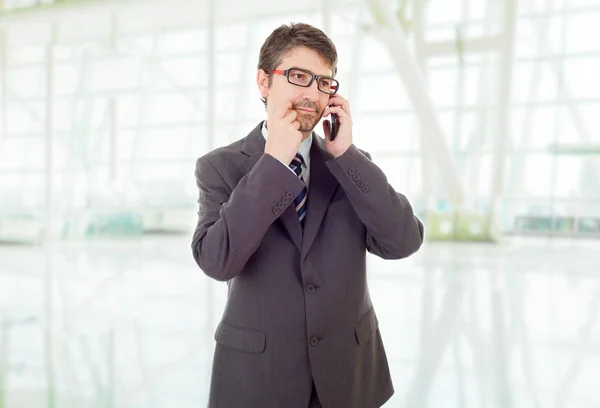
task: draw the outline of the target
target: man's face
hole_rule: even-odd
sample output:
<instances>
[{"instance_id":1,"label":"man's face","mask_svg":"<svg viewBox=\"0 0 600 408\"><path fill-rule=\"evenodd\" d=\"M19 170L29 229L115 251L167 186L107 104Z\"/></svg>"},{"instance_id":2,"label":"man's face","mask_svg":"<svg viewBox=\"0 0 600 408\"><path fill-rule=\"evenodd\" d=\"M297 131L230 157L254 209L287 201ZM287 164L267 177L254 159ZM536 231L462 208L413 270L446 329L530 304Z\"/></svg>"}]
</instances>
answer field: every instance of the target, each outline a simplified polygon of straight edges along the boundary
<instances>
[{"instance_id":1,"label":"man's face","mask_svg":"<svg viewBox=\"0 0 600 408\"><path fill-rule=\"evenodd\" d=\"M299 131L304 132L311 132L319 122L322 114L327 107L329 95L318 90L316 80L308 87L292 85L284 75L272 75L272 85L268 87L268 77L260 69L257 79L262 96L266 98L268 105L274 104L275 108L286 106L288 102L292 101L292 107L297 113L297 119L300 124ZM290 68L300 68L318 75L332 76L331 68L318 53L312 50L304 47L295 48L283 58L281 64L274 69L281 70L286 70Z\"/></svg>"}]
</instances>

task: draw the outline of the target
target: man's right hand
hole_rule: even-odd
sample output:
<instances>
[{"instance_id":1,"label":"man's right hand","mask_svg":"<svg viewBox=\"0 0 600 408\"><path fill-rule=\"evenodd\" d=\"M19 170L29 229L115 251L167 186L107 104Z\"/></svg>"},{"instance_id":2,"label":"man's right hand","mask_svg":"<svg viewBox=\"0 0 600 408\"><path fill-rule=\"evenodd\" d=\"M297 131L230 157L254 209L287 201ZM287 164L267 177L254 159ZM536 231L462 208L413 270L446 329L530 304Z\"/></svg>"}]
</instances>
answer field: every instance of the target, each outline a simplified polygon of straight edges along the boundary
<instances>
[{"instance_id":1,"label":"man's right hand","mask_svg":"<svg viewBox=\"0 0 600 408\"><path fill-rule=\"evenodd\" d=\"M268 136L265 147L265 152L286 164L289 165L298 151L303 135L299 130L300 124L296 120L297 116L297 112L292 109L292 103L290 102L283 108L278 108L268 109L268 116L267 120L268 132Z\"/></svg>"}]
</instances>

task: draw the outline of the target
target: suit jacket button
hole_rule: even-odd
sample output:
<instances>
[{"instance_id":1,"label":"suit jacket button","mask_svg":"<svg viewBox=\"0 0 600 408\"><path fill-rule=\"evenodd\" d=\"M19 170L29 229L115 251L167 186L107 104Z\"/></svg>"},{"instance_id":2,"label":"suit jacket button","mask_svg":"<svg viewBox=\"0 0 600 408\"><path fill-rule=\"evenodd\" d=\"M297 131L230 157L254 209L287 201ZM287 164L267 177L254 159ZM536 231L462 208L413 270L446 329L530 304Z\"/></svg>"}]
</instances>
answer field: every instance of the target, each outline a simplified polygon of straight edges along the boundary
<instances>
[{"instance_id":1,"label":"suit jacket button","mask_svg":"<svg viewBox=\"0 0 600 408\"><path fill-rule=\"evenodd\" d=\"M359 180L357 183L357 184L359 187L363 187L365 184L364 180Z\"/></svg>"},{"instance_id":2,"label":"suit jacket button","mask_svg":"<svg viewBox=\"0 0 600 408\"><path fill-rule=\"evenodd\" d=\"M278 215L280 213L280 209L278 207L274 207L273 209L273 213L274 215Z\"/></svg>"},{"instance_id":3,"label":"suit jacket button","mask_svg":"<svg viewBox=\"0 0 600 408\"><path fill-rule=\"evenodd\" d=\"M366 193L370 191L370 187L368 185L364 185L362 188L362 191Z\"/></svg>"},{"instance_id":4,"label":"suit jacket button","mask_svg":"<svg viewBox=\"0 0 600 408\"><path fill-rule=\"evenodd\" d=\"M314 293L316 290L316 286L313 284L308 284L306 287L306 291L309 293Z\"/></svg>"},{"instance_id":5,"label":"suit jacket button","mask_svg":"<svg viewBox=\"0 0 600 408\"><path fill-rule=\"evenodd\" d=\"M292 198L294 197L294 193L292 191L288 191L286 194L286 197L291 199Z\"/></svg>"},{"instance_id":6,"label":"suit jacket button","mask_svg":"<svg viewBox=\"0 0 600 408\"><path fill-rule=\"evenodd\" d=\"M360 175L356 174L354 174L353 177L354 180L357 181L361 179Z\"/></svg>"},{"instance_id":7,"label":"suit jacket button","mask_svg":"<svg viewBox=\"0 0 600 408\"><path fill-rule=\"evenodd\" d=\"M290 203L291 199L286 196L284 198L283 196L282 202L286 204Z\"/></svg>"},{"instance_id":8,"label":"suit jacket button","mask_svg":"<svg viewBox=\"0 0 600 408\"><path fill-rule=\"evenodd\" d=\"M354 175L356 174L356 170L354 168L350 168L348 171L349 174L353 176Z\"/></svg>"},{"instance_id":9,"label":"suit jacket button","mask_svg":"<svg viewBox=\"0 0 600 408\"><path fill-rule=\"evenodd\" d=\"M279 202L277 206L280 210L283 210L284 209L286 205L282 202Z\"/></svg>"},{"instance_id":10,"label":"suit jacket button","mask_svg":"<svg viewBox=\"0 0 600 408\"><path fill-rule=\"evenodd\" d=\"M310 341L310 345L313 346L317 346L319 342L319 341L318 337L314 336L312 337L311 337Z\"/></svg>"}]
</instances>

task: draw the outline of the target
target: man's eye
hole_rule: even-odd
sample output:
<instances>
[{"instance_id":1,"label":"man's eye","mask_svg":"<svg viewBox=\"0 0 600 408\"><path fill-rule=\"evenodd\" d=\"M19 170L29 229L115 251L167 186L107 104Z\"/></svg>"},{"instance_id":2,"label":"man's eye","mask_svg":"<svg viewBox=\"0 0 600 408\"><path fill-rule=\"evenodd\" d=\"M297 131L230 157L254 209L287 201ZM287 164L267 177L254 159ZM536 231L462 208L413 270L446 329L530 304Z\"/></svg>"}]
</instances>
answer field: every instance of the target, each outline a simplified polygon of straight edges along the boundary
<instances>
[{"instance_id":1,"label":"man's eye","mask_svg":"<svg viewBox=\"0 0 600 408\"><path fill-rule=\"evenodd\" d=\"M300 79L300 80L305 78L305 75L300 73L296 73L295 75L296 79Z\"/></svg>"}]
</instances>

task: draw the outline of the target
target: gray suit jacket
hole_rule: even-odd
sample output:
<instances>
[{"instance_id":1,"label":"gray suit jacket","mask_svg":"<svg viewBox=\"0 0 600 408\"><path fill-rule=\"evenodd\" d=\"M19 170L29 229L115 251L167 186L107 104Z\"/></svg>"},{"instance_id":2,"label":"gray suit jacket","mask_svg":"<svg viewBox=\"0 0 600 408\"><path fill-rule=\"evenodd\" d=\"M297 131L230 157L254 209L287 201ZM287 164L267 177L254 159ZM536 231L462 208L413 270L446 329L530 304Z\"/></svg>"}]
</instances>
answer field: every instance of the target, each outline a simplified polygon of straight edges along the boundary
<instances>
[{"instance_id":1,"label":"gray suit jacket","mask_svg":"<svg viewBox=\"0 0 600 408\"><path fill-rule=\"evenodd\" d=\"M216 149L197 160L196 179L199 190L199 217L192 244L193 257L206 275L219 281L228 281L228 296L223 317L215 333L216 340L209 400L209 408L307 408L313 380L323 408L373 408L382 406L394 392L386 356L367 284L366 251L387 259L400 259L415 253L423 242L423 226L415 216L407 199L389 185L383 172L370 160L370 156L353 146L336 160L326 151L323 139L314 133L311 149L311 180L308 193L306 224L303 232L292 202L303 188L303 182L273 157L264 153L265 141L261 131L262 122L246 137L228 146Z\"/></svg>"}]
</instances>

